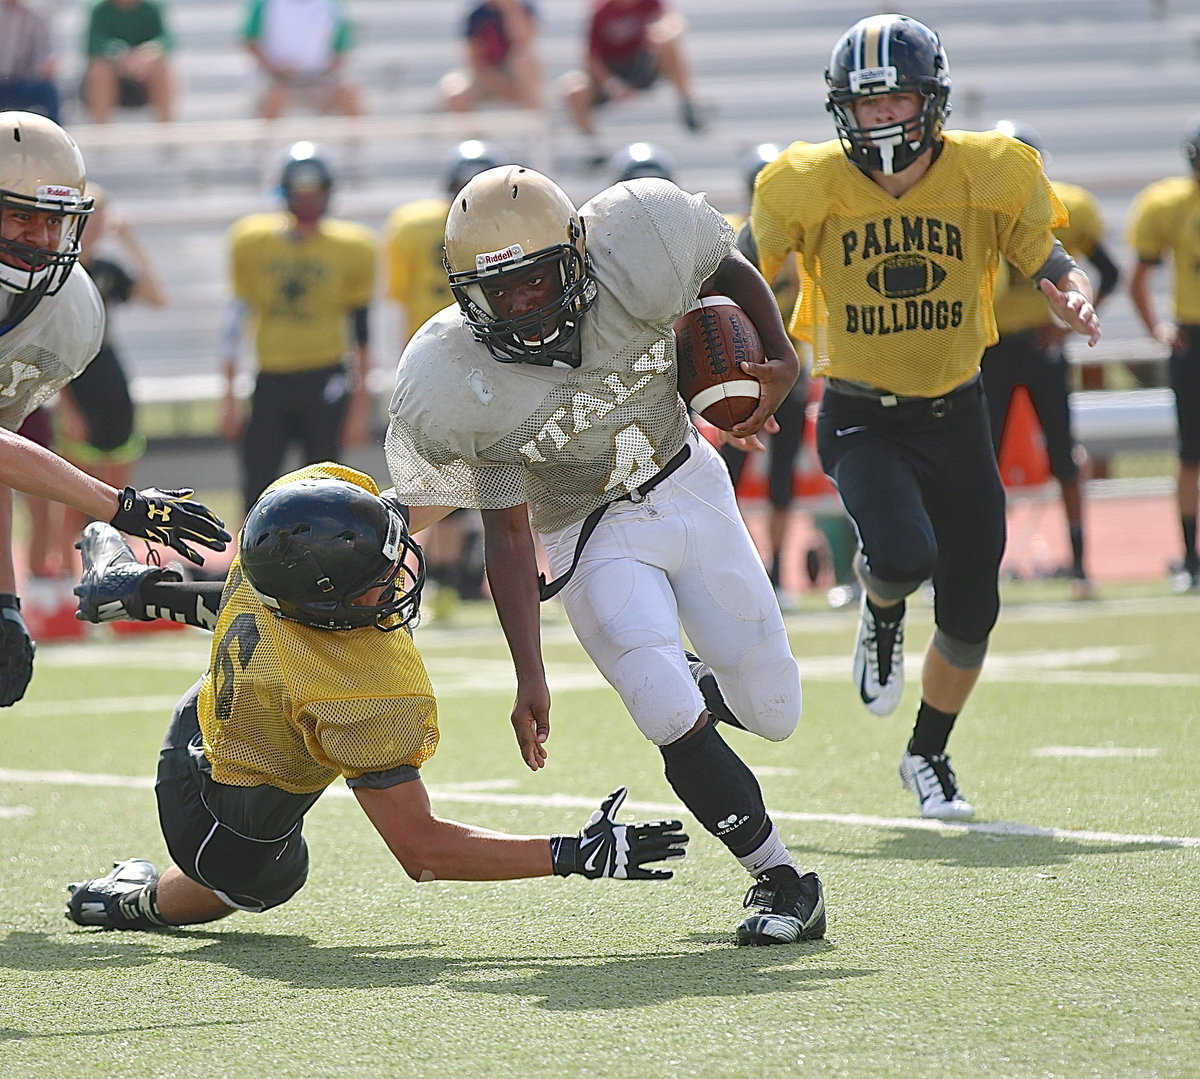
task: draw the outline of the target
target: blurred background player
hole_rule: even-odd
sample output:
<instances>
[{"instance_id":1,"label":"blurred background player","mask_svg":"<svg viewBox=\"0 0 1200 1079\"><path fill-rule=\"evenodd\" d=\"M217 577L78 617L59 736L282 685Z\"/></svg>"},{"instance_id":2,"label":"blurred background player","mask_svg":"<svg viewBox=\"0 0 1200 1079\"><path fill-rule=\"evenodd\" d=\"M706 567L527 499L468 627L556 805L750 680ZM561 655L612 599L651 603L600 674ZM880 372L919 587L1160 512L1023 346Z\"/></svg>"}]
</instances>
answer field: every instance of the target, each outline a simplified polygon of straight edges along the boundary
<instances>
[{"instance_id":1,"label":"blurred background player","mask_svg":"<svg viewBox=\"0 0 1200 1079\"><path fill-rule=\"evenodd\" d=\"M454 303L444 267L444 234L450 201L474 175L512 160L500 146L477 140L468 140L456 145L443 166L443 194L396 207L385 222L383 245L387 295L397 303L402 319L400 338L402 346L433 314ZM476 510L457 510L425 531L420 538L426 553L429 576L435 587L432 598L432 614L441 622L453 616L458 599L474 600L483 596L482 526Z\"/></svg>"},{"instance_id":2,"label":"blurred background player","mask_svg":"<svg viewBox=\"0 0 1200 1079\"><path fill-rule=\"evenodd\" d=\"M653 87L664 75L678 94L681 121L687 130L697 134L705 124L692 92L690 71L682 48L686 21L663 0L594 0L588 23L583 71L568 72L559 83L569 115L590 146L589 163L599 168L610 158L600 144L593 111L612 101L624 101Z\"/></svg>"},{"instance_id":3,"label":"blurred background player","mask_svg":"<svg viewBox=\"0 0 1200 1079\"><path fill-rule=\"evenodd\" d=\"M278 189L285 211L254 214L235 222L228 234L233 296L225 337L225 390L221 421L223 437L240 443L242 497L247 509L282 470L285 455L294 444L304 463L337 459L343 447L361 446L371 429L369 310L374 290L376 254L375 240L366 226L326 216L336 179L329 158L309 141L292 145L279 172ZM239 349L247 315L253 332L257 371L248 420L243 423L235 389Z\"/></svg>"},{"instance_id":4,"label":"blurred background player","mask_svg":"<svg viewBox=\"0 0 1200 1079\"><path fill-rule=\"evenodd\" d=\"M424 576L420 549L410 538L399 507L381 497L370 476L327 462L280 478L250 510L227 582L208 669L176 706L160 758L156 791L161 828L174 863L162 875L144 859L126 859L105 876L71 885L67 916L78 924L128 930L210 922L239 910L257 914L288 901L306 882L309 860L303 818L327 787L341 776L394 856L412 880L495 880L556 875L664 880L673 874L647 864L684 857L687 840L678 821L616 823L625 788L614 791L576 836L520 836L490 831L434 816L419 770L439 745L438 715L433 689L407 627L416 621ZM133 555L112 530L92 524L83 544L86 574L132 561Z\"/></svg>"},{"instance_id":5,"label":"blurred background player","mask_svg":"<svg viewBox=\"0 0 1200 1079\"><path fill-rule=\"evenodd\" d=\"M1027 391L1043 432L1052 472L1060 487L1072 555L1069 569L1072 598L1091 599L1093 592L1086 570L1083 511L1083 484L1079 458L1083 455L1072 434L1069 400L1071 374L1065 345L1072 332L1054 318L1044 297L1035 289L1032 282L1007 263L1002 264L994 304L999 340L982 355L981 370L988 406L993 444L998 459L1014 391L1021 386ZM1098 204L1090 192L1074 184L1052 181L1053 190L1069 214L1069 222L1054 229L1054 235L1072 257L1089 259L1098 274L1094 304L1096 310L1117 285L1120 272L1103 243L1104 229ZM1041 139L1031 126L1006 119L995 124L995 129L1037 150L1046 160Z\"/></svg>"},{"instance_id":6,"label":"blurred background player","mask_svg":"<svg viewBox=\"0 0 1200 1079\"><path fill-rule=\"evenodd\" d=\"M674 158L660 146L645 142L636 142L620 149L612 156L611 163L612 184L645 177L666 179L678 183L677 168Z\"/></svg>"},{"instance_id":7,"label":"blurred background player","mask_svg":"<svg viewBox=\"0 0 1200 1079\"><path fill-rule=\"evenodd\" d=\"M1175 398L1178 438L1178 461L1176 479L1176 499L1182 538L1182 560L1172 568L1172 587L1179 592L1200 592L1200 555L1197 548L1197 513L1200 502L1200 275L1200 113L1189 124L1182 147L1191 175L1162 179L1141 190L1134 203L1128 227L1128 243L1138 259L1130 276L1129 293L1145 330L1154 339L1170 347L1169 376ZM1154 272L1170 254L1173 274L1173 320L1159 319L1152 287Z\"/></svg>"},{"instance_id":8,"label":"blurred background player","mask_svg":"<svg viewBox=\"0 0 1200 1079\"><path fill-rule=\"evenodd\" d=\"M534 5L526 0L486 0L472 6L466 16L463 29L465 67L446 73L439 85L443 107L451 111L466 112L488 103L496 103L540 111L543 104L542 74L536 51L537 17Z\"/></svg>"}]
</instances>

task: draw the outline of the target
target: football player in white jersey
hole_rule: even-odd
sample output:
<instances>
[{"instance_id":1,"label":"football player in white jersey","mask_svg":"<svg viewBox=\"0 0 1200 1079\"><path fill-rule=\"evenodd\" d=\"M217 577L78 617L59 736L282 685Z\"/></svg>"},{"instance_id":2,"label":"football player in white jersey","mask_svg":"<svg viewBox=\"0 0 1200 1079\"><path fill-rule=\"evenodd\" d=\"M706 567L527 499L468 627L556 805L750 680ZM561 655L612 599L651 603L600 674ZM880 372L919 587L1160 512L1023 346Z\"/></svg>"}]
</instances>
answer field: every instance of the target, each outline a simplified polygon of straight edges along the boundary
<instances>
[{"instance_id":1,"label":"football player in white jersey","mask_svg":"<svg viewBox=\"0 0 1200 1079\"><path fill-rule=\"evenodd\" d=\"M524 761L534 771L545 765L551 702L540 649L538 576L530 521L545 548L552 581L541 581L541 598L559 594L576 635L643 732L662 754L667 782L702 825L722 842L754 878L737 938L740 944L774 944L821 937L826 921L819 877L797 870L766 810L758 782L714 725L716 720L777 741L790 735L799 721L802 688L773 589L737 508L727 471L715 451L697 435L678 394L673 323L703 292L727 295L745 309L758 328L769 361L742 367L762 383L759 407L732 433L750 443L797 380L798 364L768 285L736 249L730 227L704 200L662 179L639 179L609 187L578 210L554 182L527 168L506 166L477 175L456 197L446 224L447 270L458 305L435 315L409 343L399 364L386 450L397 499L410 507L414 530L454 505L479 508L484 522L488 580L516 668L518 689L511 719ZM699 658L684 652L680 624Z\"/></svg>"},{"instance_id":2,"label":"football player in white jersey","mask_svg":"<svg viewBox=\"0 0 1200 1079\"><path fill-rule=\"evenodd\" d=\"M105 319L102 302L86 272L77 265L80 232L91 207L82 155L72 138L54 122L34 113L0 111L0 427L15 432L25 418L85 368L100 347ZM0 484L0 707L20 701L31 678L34 646L20 613L12 551L13 489ZM194 561L203 561L187 548L175 526L187 517L187 538L222 550L229 537L204 506L180 507L184 492L152 491L138 493L126 487L112 524L125 531L171 544ZM78 505L80 477L61 471L64 494L59 500ZM22 447L15 444L2 450L10 463L22 459Z\"/></svg>"}]
</instances>

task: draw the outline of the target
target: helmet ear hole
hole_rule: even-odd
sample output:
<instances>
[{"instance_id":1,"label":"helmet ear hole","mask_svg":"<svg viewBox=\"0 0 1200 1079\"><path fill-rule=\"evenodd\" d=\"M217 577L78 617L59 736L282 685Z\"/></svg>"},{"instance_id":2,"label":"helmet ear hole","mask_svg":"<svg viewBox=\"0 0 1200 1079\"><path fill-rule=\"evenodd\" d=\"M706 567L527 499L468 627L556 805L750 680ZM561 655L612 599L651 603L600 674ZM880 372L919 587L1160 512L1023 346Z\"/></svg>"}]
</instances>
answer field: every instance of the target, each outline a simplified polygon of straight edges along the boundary
<instances>
[{"instance_id":1,"label":"helmet ear hole","mask_svg":"<svg viewBox=\"0 0 1200 1079\"><path fill-rule=\"evenodd\" d=\"M373 625L388 630L410 624L417 618L425 574L423 554L411 538L397 508L361 486L341 479L300 479L279 486L263 494L248 513L239 546L239 564L249 584L264 603L284 617L322 629L354 629ZM376 587L384 591L377 601L367 604L360 599Z\"/></svg>"}]
</instances>

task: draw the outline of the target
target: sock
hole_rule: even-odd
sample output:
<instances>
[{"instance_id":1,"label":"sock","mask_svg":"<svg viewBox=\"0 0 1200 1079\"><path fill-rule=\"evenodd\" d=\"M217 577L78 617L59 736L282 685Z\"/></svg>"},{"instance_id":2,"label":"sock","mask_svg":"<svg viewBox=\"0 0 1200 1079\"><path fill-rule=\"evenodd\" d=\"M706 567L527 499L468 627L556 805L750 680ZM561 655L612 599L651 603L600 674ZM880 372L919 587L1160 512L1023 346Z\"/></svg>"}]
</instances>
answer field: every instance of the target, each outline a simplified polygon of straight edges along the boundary
<instances>
[{"instance_id":1,"label":"sock","mask_svg":"<svg viewBox=\"0 0 1200 1079\"><path fill-rule=\"evenodd\" d=\"M116 929L140 929L162 927L167 924L160 914L157 907L157 880L122 897L109 911L109 919Z\"/></svg>"},{"instance_id":2,"label":"sock","mask_svg":"<svg viewBox=\"0 0 1200 1079\"><path fill-rule=\"evenodd\" d=\"M143 584L139 594L144 602L147 617L152 619L159 618L211 630L215 628L224 583L212 581L154 581Z\"/></svg>"},{"instance_id":3,"label":"sock","mask_svg":"<svg viewBox=\"0 0 1200 1079\"><path fill-rule=\"evenodd\" d=\"M1075 577L1084 577L1084 548L1083 529L1081 525L1070 525L1069 534L1073 560L1072 569Z\"/></svg>"},{"instance_id":4,"label":"sock","mask_svg":"<svg viewBox=\"0 0 1200 1079\"><path fill-rule=\"evenodd\" d=\"M793 859L780 839L777 828L772 824L769 834L765 842L750 854L738 858L738 860L751 875L756 877L770 869L783 865L794 866Z\"/></svg>"},{"instance_id":5,"label":"sock","mask_svg":"<svg viewBox=\"0 0 1200 1079\"><path fill-rule=\"evenodd\" d=\"M920 705L912 736L908 744L907 752L927 757L943 754L951 731L957 718L957 713L947 713L936 710L923 700Z\"/></svg>"},{"instance_id":6,"label":"sock","mask_svg":"<svg viewBox=\"0 0 1200 1079\"><path fill-rule=\"evenodd\" d=\"M1200 565L1200 557L1197 550L1197 518L1193 516L1181 517L1181 524L1184 548L1184 568L1190 572L1195 572Z\"/></svg>"},{"instance_id":7,"label":"sock","mask_svg":"<svg viewBox=\"0 0 1200 1079\"><path fill-rule=\"evenodd\" d=\"M772 556L769 571L769 578L773 586L777 588L780 586L781 572L781 557L778 551Z\"/></svg>"},{"instance_id":8,"label":"sock","mask_svg":"<svg viewBox=\"0 0 1200 1079\"><path fill-rule=\"evenodd\" d=\"M893 626L899 623L906 613L906 601L902 599L894 604L886 606L880 606L867 597L866 601L875 618L877 626Z\"/></svg>"},{"instance_id":9,"label":"sock","mask_svg":"<svg viewBox=\"0 0 1200 1079\"><path fill-rule=\"evenodd\" d=\"M752 855L762 847L773 826L767 814L758 782L749 768L724 741L711 722L690 736L659 748L664 760L664 773L671 787L704 828L718 839L739 859Z\"/></svg>"}]
</instances>

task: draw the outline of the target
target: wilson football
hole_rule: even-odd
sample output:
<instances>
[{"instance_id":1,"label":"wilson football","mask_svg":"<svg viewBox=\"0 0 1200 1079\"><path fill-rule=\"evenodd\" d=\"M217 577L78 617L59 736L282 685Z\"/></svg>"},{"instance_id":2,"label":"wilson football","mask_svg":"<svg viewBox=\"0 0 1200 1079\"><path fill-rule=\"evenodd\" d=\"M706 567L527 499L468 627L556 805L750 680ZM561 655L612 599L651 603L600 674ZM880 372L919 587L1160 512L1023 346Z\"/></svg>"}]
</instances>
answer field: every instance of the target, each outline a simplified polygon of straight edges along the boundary
<instances>
[{"instance_id":1,"label":"wilson football","mask_svg":"<svg viewBox=\"0 0 1200 1079\"><path fill-rule=\"evenodd\" d=\"M765 357L759 336L749 316L729 298L724 296L703 296L675 322L679 392L690 408L716 427L728 431L749 417L757 406L761 391L759 382L743 372L738 365L741 361L764 362Z\"/></svg>"}]
</instances>

